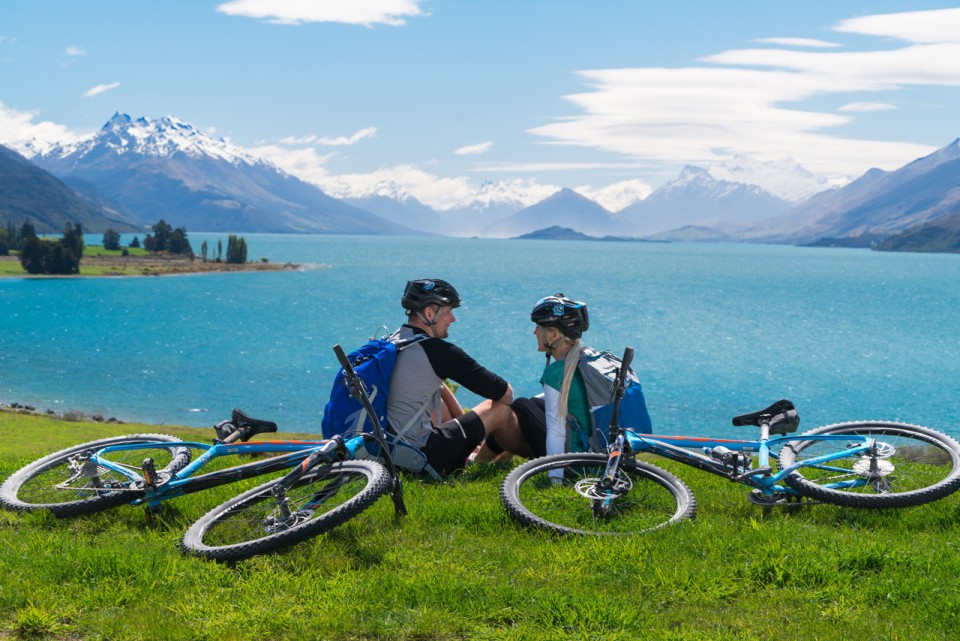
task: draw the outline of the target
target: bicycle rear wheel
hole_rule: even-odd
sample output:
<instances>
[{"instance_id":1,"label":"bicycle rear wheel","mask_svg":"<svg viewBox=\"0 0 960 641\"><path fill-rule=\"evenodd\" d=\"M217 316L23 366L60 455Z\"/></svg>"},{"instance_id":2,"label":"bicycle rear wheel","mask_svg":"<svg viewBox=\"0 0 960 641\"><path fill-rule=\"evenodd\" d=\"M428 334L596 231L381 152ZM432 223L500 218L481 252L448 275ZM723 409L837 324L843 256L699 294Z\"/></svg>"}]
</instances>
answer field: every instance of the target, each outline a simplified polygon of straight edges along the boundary
<instances>
[{"instance_id":1,"label":"bicycle rear wheel","mask_svg":"<svg viewBox=\"0 0 960 641\"><path fill-rule=\"evenodd\" d=\"M814 465L805 465L785 478L785 483L807 497L843 506L865 508L897 508L919 505L945 497L960 488L960 445L952 438L934 430L919 426L893 422L867 421L828 425L800 435L781 449L777 460L782 469L821 456L848 449L852 442L843 440L828 441L804 438L813 435L856 435L877 439L876 451L837 459Z\"/></svg>"},{"instance_id":2,"label":"bicycle rear wheel","mask_svg":"<svg viewBox=\"0 0 960 641\"><path fill-rule=\"evenodd\" d=\"M622 461L617 483L613 491L604 491L599 485L607 464L607 455L590 453L569 453L544 457L529 461L512 470L501 485L500 496L510 515L521 524L549 530L563 534L620 535L641 533L695 516L696 502L690 489L676 476L655 466L628 458Z\"/></svg>"},{"instance_id":3,"label":"bicycle rear wheel","mask_svg":"<svg viewBox=\"0 0 960 641\"><path fill-rule=\"evenodd\" d=\"M392 486L390 475L383 465L370 461L348 461L342 463L320 466L309 471L285 492L287 515L273 493L274 488L283 478L278 478L246 492L214 508L189 527L181 544L185 552L218 561L235 561L275 550L313 537L346 521L369 507Z\"/></svg>"},{"instance_id":4,"label":"bicycle rear wheel","mask_svg":"<svg viewBox=\"0 0 960 641\"><path fill-rule=\"evenodd\" d=\"M190 462L193 452L187 447L178 447L179 439L171 436L158 434L133 434L124 436L102 439L74 446L49 455L25 466L10 476L0 487L0 504L7 509L18 511L48 510L58 517L74 516L100 511L128 503L144 495L141 487L135 485L125 476L91 461L89 456L106 447L146 443L156 443L155 447L119 450L103 454L100 458L130 469L140 470L144 459L152 458L161 478L180 470Z\"/></svg>"}]
</instances>

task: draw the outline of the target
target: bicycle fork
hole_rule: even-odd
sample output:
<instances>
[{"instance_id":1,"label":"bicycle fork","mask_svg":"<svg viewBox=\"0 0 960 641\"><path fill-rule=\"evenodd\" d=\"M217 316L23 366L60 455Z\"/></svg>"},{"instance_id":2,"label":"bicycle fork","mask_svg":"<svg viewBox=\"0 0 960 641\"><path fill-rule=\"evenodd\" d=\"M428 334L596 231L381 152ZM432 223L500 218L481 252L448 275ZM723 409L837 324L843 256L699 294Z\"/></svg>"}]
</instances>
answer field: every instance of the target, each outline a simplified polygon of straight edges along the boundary
<instances>
[{"instance_id":1,"label":"bicycle fork","mask_svg":"<svg viewBox=\"0 0 960 641\"><path fill-rule=\"evenodd\" d=\"M603 518L610 514L615 499L626 494L629 488L620 478L620 467L623 456L629 455L630 449L622 429L620 429L608 449L608 457L604 473L600 479L595 490L596 497L592 506L595 516Z\"/></svg>"},{"instance_id":2,"label":"bicycle fork","mask_svg":"<svg viewBox=\"0 0 960 641\"><path fill-rule=\"evenodd\" d=\"M336 435L327 443L314 451L288 473L272 487L271 494L277 506L277 516L270 519L270 529L281 529L300 512L322 502L337 491L331 488L318 492L308 504L295 512L290 507L290 500L287 493L299 480L321 460L342 460L346 455L344 440L341 436Z\"/></svg>"}]
</instances>

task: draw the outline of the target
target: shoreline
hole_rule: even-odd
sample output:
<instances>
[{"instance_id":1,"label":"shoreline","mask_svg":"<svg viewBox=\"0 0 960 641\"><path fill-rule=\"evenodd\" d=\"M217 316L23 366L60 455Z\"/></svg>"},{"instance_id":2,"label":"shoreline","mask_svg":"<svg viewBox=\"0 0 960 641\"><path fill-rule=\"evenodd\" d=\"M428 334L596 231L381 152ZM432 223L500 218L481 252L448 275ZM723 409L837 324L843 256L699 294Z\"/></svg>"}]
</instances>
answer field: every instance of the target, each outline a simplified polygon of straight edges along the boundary
<instances>
[{"instance_id":1,"label":"shoreline","mask_svg":"<svg viewBox=\"0 0 960 641\"><path fill-rule=\"evenodd\" d=\"M0 278L48 279L53 278L106 278L234 273L299 271L328 267L322 264L273 263L267 262L228 263L166 256L85 256L81 261L80 274L29 274L24 271L18 273L10 270L0 269ZM0 256L0 263L15 263L19 268L19 257L12 256Z\"/></svg>"}]
</instances>

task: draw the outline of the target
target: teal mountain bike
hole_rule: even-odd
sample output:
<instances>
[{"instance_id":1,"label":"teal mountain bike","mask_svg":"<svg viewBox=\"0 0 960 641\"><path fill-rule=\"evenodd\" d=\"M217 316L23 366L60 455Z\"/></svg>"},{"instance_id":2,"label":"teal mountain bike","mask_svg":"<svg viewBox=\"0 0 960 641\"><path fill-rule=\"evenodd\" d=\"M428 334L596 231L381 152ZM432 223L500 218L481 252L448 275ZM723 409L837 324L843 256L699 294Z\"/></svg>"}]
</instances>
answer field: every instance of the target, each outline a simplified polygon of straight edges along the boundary
<instances>
[{"instance_id":1,"label":"teal mountain bike","mask_svg":"<svg viewBox=\"0 0 960 641\"><path fill-rule=\"evenodd\" d=\"M230 420L216 424L217 437L212 443L186 442L164 434L135 434L103 439L75 446L43 457L12 474L0 487L0 505L15 511L47 510L59 517L79 516L123 505L144 505L150 515L169 499L246 479L289 470L282 475L217 506L191 525L181 541L185 552L216 560L235 561L311 538L354 517L389 491L398 515L406 515L400 477L383 443L383 431L364 389L341 348L333 348L345 369L344 382L369 412L374 432L347 439L341 437L325 440L248 441L255 435L278 431L276 423L252 418L235 409ZM272 456L204 473L203 469L220 457ZM380 452L384 463L360 459L372 452Z\"/></svg>"},{"instance_id":2,"label":"teal mountain bike","mask_svg":"<svg viewBox=\"0 0 960 641\"><path fill-rule=\"evenodd\" d=\"M792 402L782 399L765 409L733 418L733 426L754 426L761 432L757 440L724 439L643 434L618 425L618 402L633 351L627 348L615 390L614 408L606 453L569 453L533 459L513 469L501 485L500 497L511 516L518 522L564 534L620 535L646 532L695 516L697 502L687 485L673 474L634 456L644 454L658 455L729 479L752 489L748 498L761 507L815 501L859 508L898 508L919 505L940 499L960 489L960 443L945 434L921 426L885 421L840 422L795 435L800 418Z\"/></svg>"}]
</instances>

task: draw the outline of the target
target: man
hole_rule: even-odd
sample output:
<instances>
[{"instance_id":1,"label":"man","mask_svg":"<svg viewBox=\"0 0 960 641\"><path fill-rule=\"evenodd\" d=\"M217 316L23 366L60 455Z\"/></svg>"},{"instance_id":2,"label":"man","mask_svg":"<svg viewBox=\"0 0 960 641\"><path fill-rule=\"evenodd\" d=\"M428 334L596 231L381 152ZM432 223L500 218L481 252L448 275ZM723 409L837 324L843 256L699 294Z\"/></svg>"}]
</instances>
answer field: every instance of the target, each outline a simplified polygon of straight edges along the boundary
<instances>
[{"instance_id":1,"label":"man","mask_svg":"<svg viewBox=\"0 0 960 641\"><path fill-rule=\"evenodd\" d=\"M392 429L412 445L424 452L430 465L440 473L447 473L463 467L468 455L490 435L503 449L529 457L530 449L523 438L510 404L513 400L513 391L508 382L481 366L460 348L447 341L450 325L456 321L453 310L461 304L459 293L450 283L439 279L408 280L401 302L409 320L393 335L394 340L405 341L418 338L399 351L391 379L391 389L387 405L387 416ZM454 396L442 382L448 378L474 393L487 399L465 414Z\"/></svg>"}]
</instances>

